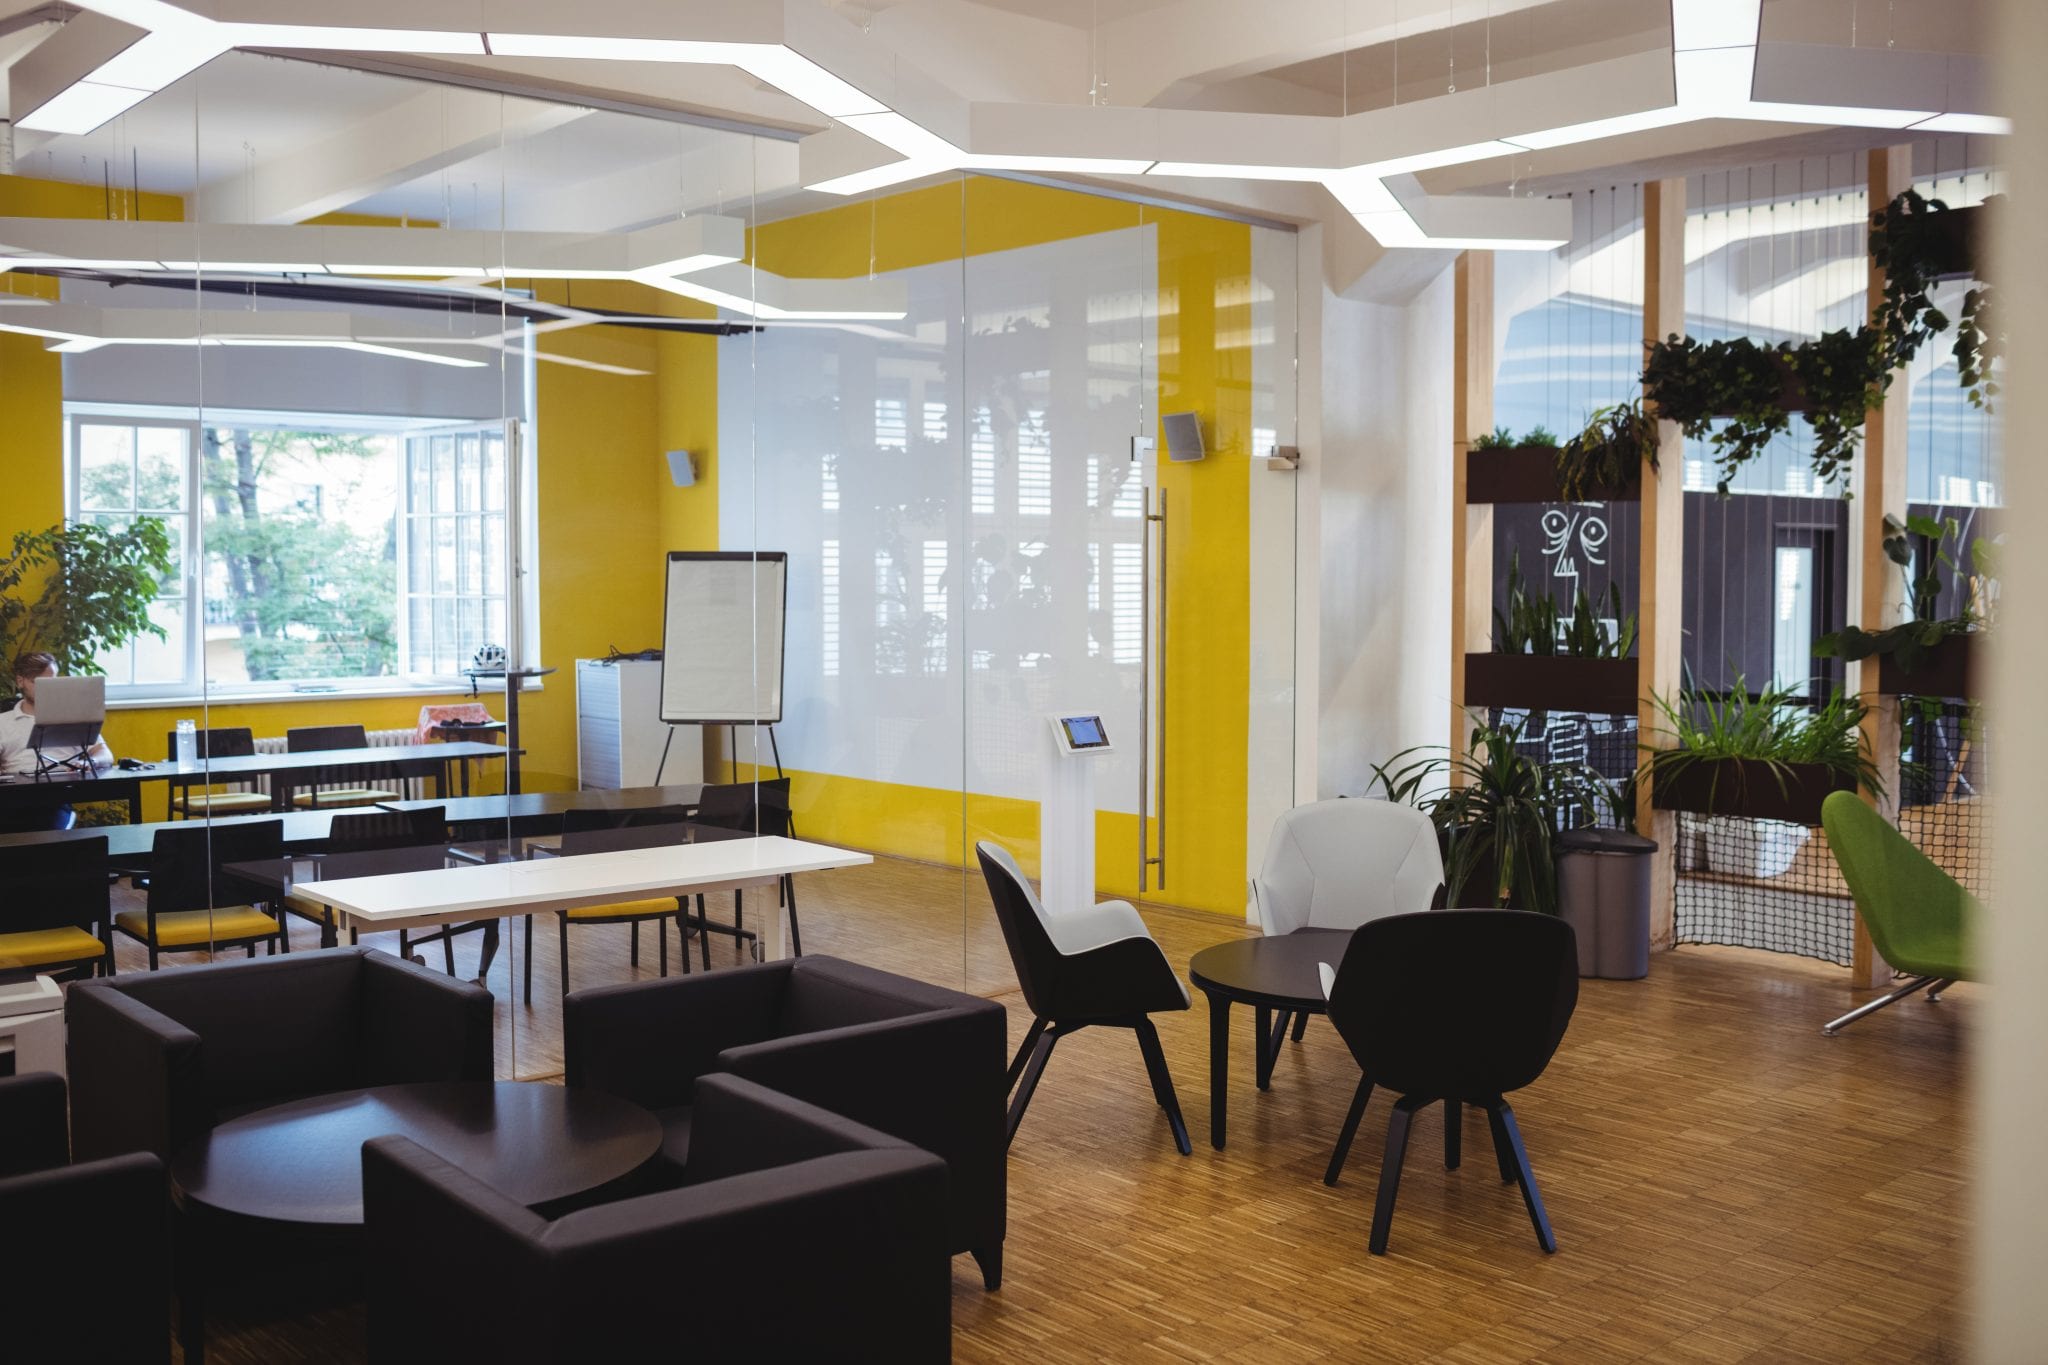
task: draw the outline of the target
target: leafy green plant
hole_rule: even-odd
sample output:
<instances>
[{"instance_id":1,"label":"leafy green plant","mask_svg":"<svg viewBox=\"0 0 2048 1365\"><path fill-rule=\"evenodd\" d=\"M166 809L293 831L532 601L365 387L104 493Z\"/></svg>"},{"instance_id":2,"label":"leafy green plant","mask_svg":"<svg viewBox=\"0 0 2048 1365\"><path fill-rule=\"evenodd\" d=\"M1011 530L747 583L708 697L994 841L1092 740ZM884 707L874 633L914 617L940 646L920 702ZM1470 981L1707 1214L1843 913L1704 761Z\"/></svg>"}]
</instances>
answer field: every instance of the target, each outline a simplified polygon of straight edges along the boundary
<instances>
[{"instance_id":1,"label":"leafy green plant","mask_svg":"<svg viewBox=\"0 0 2048 1365\"><path fill-rule=\"evenodd\" d=\"M1949 638L1969 634L1985 623L1981 605L1991 597L1990 584L1996 579L1999 546L1981 537L1972 542L1970 551L1974 573L1970 579L1968 599L1959 613L1950 617L1935 616L1945 568L1952 576L1960 571L1950 547L1961 539L1958 520L1912 515L1902 521L1888 514L1884 520L1883 551L1900 571L1908 620L1874 632L1852 625L1820 637L1813 648L1814 657L1834 657L1852 661L1880 655L1891 655L1903 670L1912 671L1924 653ZM1919 537L1930 545L1930 553L1918 574L1914 573L1913 539Z\"/></svg>"},{"instance_id":2,"label":"leafy green plant","mask_svg":"<svg viewBox=\"0 0 2048 1365\"><path fill-rule=\"evenodd\" d=\"M1555 844L1557 833L1603 814L1620 814L1615 786L1585 764L1535 758L1519 751L1522 735L1518 727L1479 727L1466 753L1435 745L1404 750L1374 769L1374 781L1389 800L1414 805L1430 817L1443 848L1448 905L1501 904L1549 913L1557 911ZM1468 885L1483 901L1465 899Z\"/></svg>"},{"instance_id":3,"label":"leafy green plant","mask_svg":"<svg viewBox=\"0 0 2048 1365\"><path fill-rule=\"evenodd\" d=\"M56 657L60 673L70 675L99 674L98 656L145 634L164 639L167 632L149 617L162 580L174 572L172 537L163 520L144 516L117 528L88 522L60 523L42 531L16 533L10 551L0 559L0 665L28 650L46 651ZM13 696L12 667L0 667L0 692Z\"/></svg>"},{"instance_id":4,"label":"leafy green plant","mask_svg":"<svg viewBox=\"0 0 2048 1365\"><path fill-rule=\"evenodd\" d=\"M1957 263L1944 258L1951 236L1941 218L1952 211L1943 200L1926 198L1909 188L1871 216L1868 250L1873 262L1884 272L1884 296L1871 320L1882 339L1887 370L1905 366L1923 345L1949 329L1950 318L1932 303L1931 293L1942 271ZM1990 326L1992 290L1979 284L1966 291L1952 349L1961 382L1974 406L1987 409L1999 390L1991 363L2002 349L2003 337Z\"/></svg>"},{"instance_id":5,"label":"leafy green plant","mask_svg":"<svg viewBox=\"0 0 2048 1365\"><path fill-rule=\"evenodd\" d=\"M1516 443L1510 430L1503 426L1497 426L1489 433L1483 434L1471 443L1471 450L1484 450L1512 448Z\"/></svg>"},{"instance_id":6,"label":"leafy green plant","mask_svg":"<svg viewBox=\"0 0 2048 1365\"><path fill-rule=\"evenodd\" d=\"M1522 436L1517 444L1523 447L1548 448L1557 448L1560 444L1559 438L1543 425L1538 425Z\"/></svg>"},{"instance_id":7,"label":"leafy green plant","mask_svg":"<svg viewBox=\"0 0 2048 1365\"><path fill-rule=\"evenodd\" d=\"M1643 412L1639 399L1600 408L1591 415L1585 428L1568 440L1560 449L1556 464L1560 492L1566 501L1581 501L1595 496L1594 490L1623 487L1647 459L1653 472L1659 468L1655 422Z\"/></svg>"},{"instance_id":8,"label":"leafy green plant","mask_svg":"<svg viewBox=\"0 0 2048 1365\"><path fill-rule=\"evenodd\" d=\"M1813 468L1821 481L1833 481L1848 469L1868 409L1880 400L1890 376L1874 331L1841 329L1794 348L1787 342L1768 347L1744 336L1706 342L1674 335L1648 348L1642 379L1644 398L1654 403L1659 416L1677 422L1688 437L1709 440L1715 452L1718 492L1724 497L1743 465L1763 454L1771 439L1788 432L1795 409L1806 416L1814 431Z\"/></svg>"},{"instance_id":9,"label":"leafy green plant","mask_svg":"<svg viewBox=\"0 0 2048 1365\"><path fill-rule=\"evenodd\" d=\"M1532 595L1519 567L1519 551L1511 552L1506 592L1506 612L1496 608L1494 615L1493 653L1588 658L1626 658L1633 646L1637 624L1635 613L1623 613L1619 584L1609 583L1604 615L1597 612L1583 586L1574 593L1570 617L1563 616L1554 597ZM1611 640L1604 625L1607 618L1617 622L1617 632Z\"/></svg>"},{"instance_id":10,"label":"leafy green plant","mask_svg":"<svg viewBox=\"0 0 2048 1365\"><path fill-rule=\"evenodd\" d=\"M1658 732L1665 744L1644 743L1654 780L1666 783L1700 764L1732 759L1754 760L1766 766L1782 792L1788 788L1792 764L1815 764L1880 796L1885 789L1860 724L1866 711L1860 700L1836 690L1817 707L1788 689L1771 685L1752 697L1739 674L1725 698L1682 688L1675 700L1652 693L1652 702L1664 720ZM1730 765L1712 768L1708 787L1710 804L1722 778L1742 782L1741 769Z\"/></svg>"}]
</instances>

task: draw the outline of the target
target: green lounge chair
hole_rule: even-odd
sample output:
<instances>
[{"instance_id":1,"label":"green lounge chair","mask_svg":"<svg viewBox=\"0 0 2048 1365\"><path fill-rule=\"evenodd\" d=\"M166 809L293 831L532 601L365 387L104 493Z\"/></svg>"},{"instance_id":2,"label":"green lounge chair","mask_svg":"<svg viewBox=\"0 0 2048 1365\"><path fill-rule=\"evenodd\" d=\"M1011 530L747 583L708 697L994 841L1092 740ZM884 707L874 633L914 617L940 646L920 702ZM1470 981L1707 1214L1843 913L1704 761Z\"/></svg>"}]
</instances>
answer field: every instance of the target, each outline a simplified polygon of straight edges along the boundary
<instances>
[{"instance_id":1,"label":"green lounge chair","mask_svg":"<svg viewBox=\"0 0 2048 1365\"><path fill-rule=\"evenodd\" d=\"M1955 981L1973 979L1966 963L1965 941L1981 908L1975 899L1882 816L1853 793L1839 792L1828 795L1821 810L1827 840L1877 952L1895 969L1915 975L1909 983L1826 1024L1822 1032L1832 1035L1856 1020L1928 987L1931 1001Z\"/></svg>"}]
</instances>

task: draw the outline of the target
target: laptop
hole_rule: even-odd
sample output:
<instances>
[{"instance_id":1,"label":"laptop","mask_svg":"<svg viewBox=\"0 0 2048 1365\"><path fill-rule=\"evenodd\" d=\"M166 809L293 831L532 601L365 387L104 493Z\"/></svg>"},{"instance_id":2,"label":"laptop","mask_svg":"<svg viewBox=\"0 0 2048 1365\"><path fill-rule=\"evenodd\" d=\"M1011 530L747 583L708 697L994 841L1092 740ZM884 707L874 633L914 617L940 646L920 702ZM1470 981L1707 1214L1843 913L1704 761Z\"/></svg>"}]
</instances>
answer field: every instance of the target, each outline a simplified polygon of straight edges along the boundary
<instances>
[{"instance_id":1,"label":"laptop","mask_svg":"<svg viewBox=\"0 0 2048 1365\"><path fill-rule=\"evenodd\" d=\"M105 678L98 676L45 678L36 682L34 719L38 727L51 728L59 726L88 724L98 727L104 723L106 713Z\"/></svg>"}]
</instances>

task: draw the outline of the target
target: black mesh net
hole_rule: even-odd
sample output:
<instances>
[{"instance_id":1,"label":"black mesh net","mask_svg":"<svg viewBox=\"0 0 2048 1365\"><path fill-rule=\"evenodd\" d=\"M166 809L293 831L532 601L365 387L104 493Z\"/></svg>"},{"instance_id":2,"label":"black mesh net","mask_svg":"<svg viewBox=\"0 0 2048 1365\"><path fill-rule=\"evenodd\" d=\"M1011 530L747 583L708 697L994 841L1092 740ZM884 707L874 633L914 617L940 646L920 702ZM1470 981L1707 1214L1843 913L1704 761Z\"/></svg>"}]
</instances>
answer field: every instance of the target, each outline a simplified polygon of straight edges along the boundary
<instances>
[{"instance_id":1,"label":"black mesh net","mask_svg":"<svg viewBox=\"0 0 2048 1365\"><path fill-rule=\"evenodd\" d=\"M1910 840L1970 892L1982 900L1995 899L1988 841L1988 812L1984 791L1988 779L1984 728L1980 703L1907 697L1901 699L1901 738L1900 827Z\"/></svg>"}]
</instances>

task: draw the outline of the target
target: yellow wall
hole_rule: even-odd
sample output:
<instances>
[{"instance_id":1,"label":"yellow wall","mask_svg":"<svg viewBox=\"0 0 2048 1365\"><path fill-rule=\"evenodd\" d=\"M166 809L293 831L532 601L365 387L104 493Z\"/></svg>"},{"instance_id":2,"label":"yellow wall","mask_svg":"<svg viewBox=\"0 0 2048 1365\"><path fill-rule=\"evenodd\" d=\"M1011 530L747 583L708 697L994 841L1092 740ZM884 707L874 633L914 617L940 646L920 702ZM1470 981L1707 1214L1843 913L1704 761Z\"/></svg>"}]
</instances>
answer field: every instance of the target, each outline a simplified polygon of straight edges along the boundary
<instances>
[{"instance_id":1,"label":"yellow wall","mask_svg":"<svg viewBox=\"0 0 2048 1365\"><path fill-rule=\"evenodd\" d=\"M1211 458L1191 465L1161 460L1160 479L1172 516L1166 672L1172 719L1166 742L1169 878L1147 898L1234 915L1243 911L1246 856L1249 496L1245 469L1251 421L1250 228L1239 224L1001 179L969 178L761 226L752 246L762 267L787 275L852 277L1151 224L1158 230L1159 381L1151 412L1197 410L1203 417ZM970 863L975 839L994 838L1016 851L1029 872L1037 870L1038 814L1036 802L796 772L793 789L800 833L856 846L955 865ZM1098 886L1105 894L1135 895L1136 817L1098 812Z\"/></svg>"}]
</instances>

